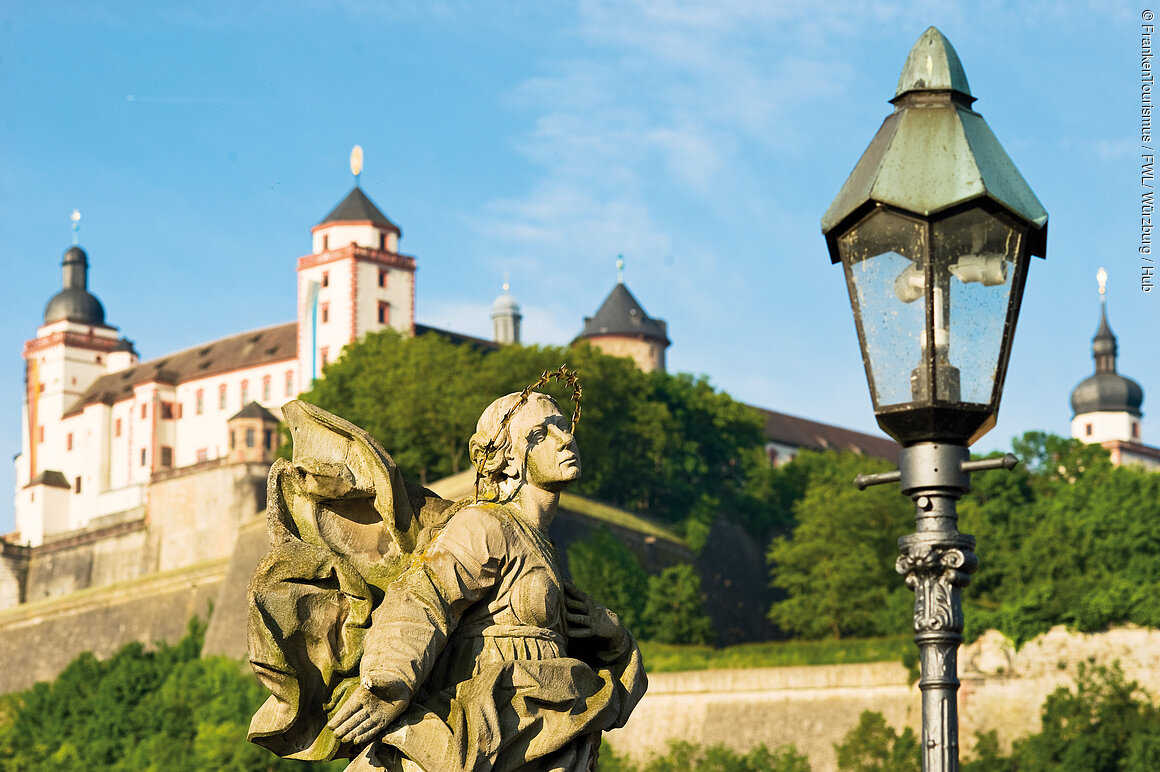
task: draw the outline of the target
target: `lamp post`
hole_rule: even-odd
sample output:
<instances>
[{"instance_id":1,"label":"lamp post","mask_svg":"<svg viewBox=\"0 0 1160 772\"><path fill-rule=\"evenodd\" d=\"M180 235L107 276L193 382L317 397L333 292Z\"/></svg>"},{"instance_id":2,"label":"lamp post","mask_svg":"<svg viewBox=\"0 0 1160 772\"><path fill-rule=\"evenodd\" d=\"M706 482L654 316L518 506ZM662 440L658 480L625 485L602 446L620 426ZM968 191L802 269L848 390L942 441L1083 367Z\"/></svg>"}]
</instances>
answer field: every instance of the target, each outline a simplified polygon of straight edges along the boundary
<instances>
[{"instance_id":1,"label":"lamp post","mask_svg":"<svg viewBox=\"0 0 1160 772\"><path fill-rule=\"evenodd\" d=\"M821 221L832 261L843 266L878 426L902 445L899 471L857 477L858 488L895 481L916 504L916 532L900 538L897 570L915 593L914 638L920 650L924 772L958 771L957 653L964 629L960 595L977 566L974 538L957 531L956 501L969 489L969 472L1015 466L1014 456L969 462L968 446L994 426L1031 254L1045 257L1048 215L980 115L972 110L973 98L956 51L938 30L931 26L912 48L899 80L894 106Z\"/></svg>"}]
</instances>

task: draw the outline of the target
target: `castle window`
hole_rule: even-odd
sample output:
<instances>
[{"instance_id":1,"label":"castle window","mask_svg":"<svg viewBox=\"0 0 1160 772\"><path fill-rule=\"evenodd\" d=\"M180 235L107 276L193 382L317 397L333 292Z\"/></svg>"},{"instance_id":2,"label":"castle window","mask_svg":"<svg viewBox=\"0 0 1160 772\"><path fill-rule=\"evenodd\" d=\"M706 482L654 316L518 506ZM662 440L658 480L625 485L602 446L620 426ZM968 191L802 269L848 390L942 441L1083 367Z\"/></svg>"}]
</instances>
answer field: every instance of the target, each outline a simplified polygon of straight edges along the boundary
<instances>
[{"instance_id":1,"label":"castle window","mask_svg":"<svg viewBox=\"0 0 1160 772\"><path fill-rule=\"evenodd\" d=\"M253 448L255 445L255 430L251 428L245 429L245 443L247 448Z\"/></svg>"},{"instance_id":2,"label":"castle window","mask_svg":"<svg viewBox=\"0 0 1160 772\"><path fill-rule=\"evenodd\" d=\"M164 420L172 420L174 416L173 402L160 402L161 414L161 418Z\"/></svg>"},{"instance_id":3,"label":"castle window","mask_svg":"<svg viewBox=\"0 0 1160 772\"><path fill-rule=\"evenodd\" d=\"M285 374L285 396L289 397L293 396L293 370L287 370Z\"/></svg>"},{"instance_id":4,"label":"castle window","mask_svg":"<svg viewBox=\"0 0 1160 772\"><path fill-rule=\"evenodd\" d=\"M231 450L235 449L236 445L236 432L232 430L230 432L230 448Z\"/></svg>"},{"instance_id":5,"label":"castle window","mask_svg":"<svg viewBox=\"0 0 1160 772\"><path fill-rule=\"evenodd\" d=\"M248 380L243 380L240 387L241 403L243 407L249 402Z\"/></svg>"},{"instance_id":6,"label":"castle window","mask_svg":"<svg viewBox=\"0 0 1160 772\"><path fill-rule=\"evenodd\" d=\"M1133 439L1137 439L1140 437L1139 424L1138 422L1132 422L1131 429L1131 435Z\"/></svg>"},{"instance_id":7,"label":"castle window","mask_svg":"<svg viewBox=\"0 0 1160 772\"><path fill-rule=\"evenodd\" d=\"M264 432L264 449L268 451L272 449L273 445L273 431L267 428Z\"/></svg>"},{"instance_id":8,"label":"castle window","mask_svg":"<svg viewBox=\"0 0 1160 772\"><path fill-rule=\"evenodd\" d=\"M122 433L122 419L116 418L114 426L114 437L120 437Z\"/></svg>"},{"instance_id":9,"label":"castle window","mask_svg":"<svg viewBox=\"0 0 1160 772\"><path fill-rule=\"evenodd\" d=\"M141 406L140 417L143 419L147 418L147 410L148 404L142 404Z\"/></svg>"},{"instance_id":10,"label":"castle window","mask_svg":"<svg viewBox=\"0 0 1160 772\"><path fill-rule=\"evenodd\" d=\"M381 232L379 234L379 250L384 251L386 250L386 234Z\"/></svg>"},{"instance_id":11,"label":"castle window","mask_svg":"<svg viewBox=\"0 0 1160 772\"><path fill-rule=\"evenodd\" d=\"M1085 436L1091 436L1093 432L1093 427L1091 423L1087 423L1085 426Z\"/></svg>"},{"instance_id":12,"label":"castle window","mask_svg":"<svg viewBox=\"0 0 1160 772\"><path fill-rule=\"evenodd\" d=\"M329 271L323 271L321 281L321 287L329 287Z\"/></svg>"},{"instance_id":13,"label":"castle window","mask_svg":"<svg viewBox=\"0 0 1160 772\"><path fill-rule=\"evenodd\" d=\"M264 401L268 401L272 399L271 376L269 375L264 375L262 383L262 398Z\"/></svg>"},{"instance_id":14,"label":"castle window","mask_svg":"<svg viewBox=\"0 0 1160 772\"><path fill-rule=\"evenodd\" d=\"M322 251L327 251L328 249L329 238L328 234L324 234L322 238Z\"/></svg>"},{"instance_id":15,"label":"castle window","mask_svg":"<svg viewBox=\"0 0 1160 772\"><path fill-rule=\"evenodd\" d=\"M172 447L166 446L162 446L160 450L160 463L162 467L169 468L173 466L173 452Z\"/></svg>"},{"instance_id":16,"label":"castle window","mask_svg":"<svg viewBox=\"0 0 1160 772\"><path fill-rule=\"evenodd\" d=\"M388 271L385 269L379 269L378 276L378 285L381 289L387 287L387 283Z\"/></svg>"},{"instance_id":17,"label":"castle window","mask_svg":"<svg viewBox=\"0 0 1160 772\"><path fill-rule=\"evenodd\" d=\"M71 451L73 448L73 435L71 432L66 435L66 450Z\"/></svg>"},{"instance_id":18,"label":"castle window","mask_svg":"<svg viewBox=\"0 0 1160 772\"><path fill-rule=\"evenodd\" d=\"M82 478L79 474L75 479L75 485L74 490L77 494L81 493L82 487Z\"/></svg>"},{"instance_id":19,"label":"castle window","mask_svg":"<svg viewBox=\"0 0 1160 772\"><path fill-rule=\"evenodd\" d=\"M389 324L390 312L390 304L385 302L379 302L377 313L378 322L385 325Z\"/></svg>"},{"instance_id":20,"label":"castle window","mask_svg":"<svg viewBox=\"0 0 1160 772\"><path fill-rule=\"evenodd\" d=\"M329 361L328 347L324 347L320 349L319 354L321 365L324 369L328 365Z\"/></svg>"},{"instance_id":21,"label":"castle window","mask_svg":"<svg viewBox=\"0 0 1160 772\"><path fill-rule=\"evenodd\" d=\"M320 306L320 311L321 323L327 323L329 320L329 303L322 303Z\"/></svg>"},{"instance_id":22,"label":"castle window","mask_svg":"<svg viewBox=\"0 0 1160 772\"><path fill-rule=\"evenodd\" d=\"M140 452L140 466L146 466L147 456L147 450L143 447Z\"/></svg>"},{"instance_id":23,"label":"castle window","mask_svg":"<svg viewBox=\"0 0 1160 772\"><path fill-rule=\"evenodd\" d=\"M208 460L208 452L206 448L201 448L196 451L196 460L199 464Z\"/></svg>"},{"instance_id":24,"label":"castle window","mask_svg":"<svg viewBox=\"0 0 1160 772\"><path fill-rule=\"evenodd\" d=\"M204 390L198 389L195 394L195 413L200 416L204 411Z\"/></svg>"},{"instance_id":25,"label":"castle window","mask_svg":"<svg viewBox=\"0 0 1160 772\"><path fill-rule=\"evenodd\" d=\"M219 409L226 409L227 403L227 386L223 384L219 386Z\"/></svg>"}]
</instances>

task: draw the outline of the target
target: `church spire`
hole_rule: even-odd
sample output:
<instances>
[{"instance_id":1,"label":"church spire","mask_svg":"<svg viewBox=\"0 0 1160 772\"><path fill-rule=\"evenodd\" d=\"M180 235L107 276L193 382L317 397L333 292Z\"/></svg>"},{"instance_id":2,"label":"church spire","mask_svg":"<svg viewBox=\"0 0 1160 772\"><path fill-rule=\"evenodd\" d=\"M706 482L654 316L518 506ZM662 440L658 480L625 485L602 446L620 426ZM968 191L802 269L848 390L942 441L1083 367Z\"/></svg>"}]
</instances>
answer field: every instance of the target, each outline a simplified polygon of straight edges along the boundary
<instances>
[{"instance_id":1,"label":"church spire","mask_svg":"<svg viewBox=\"0 0 1160 772\"><path fill-rule=\"evenodd\" d=\"M1092 350L1097 373L1116 373L1117 340L1108 323L1107 314L1107 298L1106 294L1107 274L1102 266L1097 273L1097 280L1099 288L1100 308L1100 323L1092 342Z\"/></svg>"}]
</instances>

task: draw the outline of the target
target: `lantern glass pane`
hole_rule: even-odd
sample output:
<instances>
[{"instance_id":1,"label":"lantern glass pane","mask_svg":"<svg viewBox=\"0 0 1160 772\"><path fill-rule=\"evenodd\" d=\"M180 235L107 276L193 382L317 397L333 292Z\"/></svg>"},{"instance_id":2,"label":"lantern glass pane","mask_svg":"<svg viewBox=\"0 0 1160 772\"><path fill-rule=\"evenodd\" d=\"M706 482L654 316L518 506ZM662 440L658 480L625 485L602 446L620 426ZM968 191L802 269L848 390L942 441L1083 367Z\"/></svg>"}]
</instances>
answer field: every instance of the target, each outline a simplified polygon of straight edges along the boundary
<instances>
[{"instance_id":1,"label":"lantern glass pane","mask_svg":"<svg viewBox=\"0 0 1160 772\"><path fill-rule=\"evenodd\" d=\"M922 299L924 292L925 227L923 223L884 209L877 209L840 237L838 241L841 260L844 266L872 397L875 408L914 401L911 373L919 365L925 313Z\"/></svg>"},{"instance_id":2,"label":"lantern glass pane","mask_svg":"<svg viewBox=\"0 0 1160 772\"><path fill-rule=\"evenodd\" d=\"M934 277L933 326L935 342L937 395L943 401L991 405L1004 346L1010 300L1024 233L1005 219L975 208L933 224L931 257Z\"/></svg>"}]
</instances>

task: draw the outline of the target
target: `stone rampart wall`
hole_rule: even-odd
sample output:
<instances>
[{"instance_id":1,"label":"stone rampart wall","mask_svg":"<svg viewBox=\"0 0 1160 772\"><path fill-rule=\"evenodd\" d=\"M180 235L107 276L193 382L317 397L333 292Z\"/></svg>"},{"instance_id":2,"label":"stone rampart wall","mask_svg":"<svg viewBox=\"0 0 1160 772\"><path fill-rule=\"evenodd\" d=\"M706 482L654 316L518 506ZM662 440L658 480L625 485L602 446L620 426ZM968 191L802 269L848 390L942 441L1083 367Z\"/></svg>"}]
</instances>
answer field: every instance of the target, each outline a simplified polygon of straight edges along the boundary
<instances>
[{"instance_id":1,"label":"stone rampart wall","mask_svg":"<svg viewBox=\"0 0 1160 772\"><path fill-rule=\"evenodd\" d=\"M160 642L174 643L185 634L188 622L195 614L205 618L220 589L229 561L220 560L172 572L151 575L131 581L73 593L65 597L42 600L0 611L0 660L10 664L0 670L0 693L24 689L39 681L52 679L82 651L91 651L99 658L106 659L127 643L137 641L150 646Z\"/></svg>"}]
</instances>

